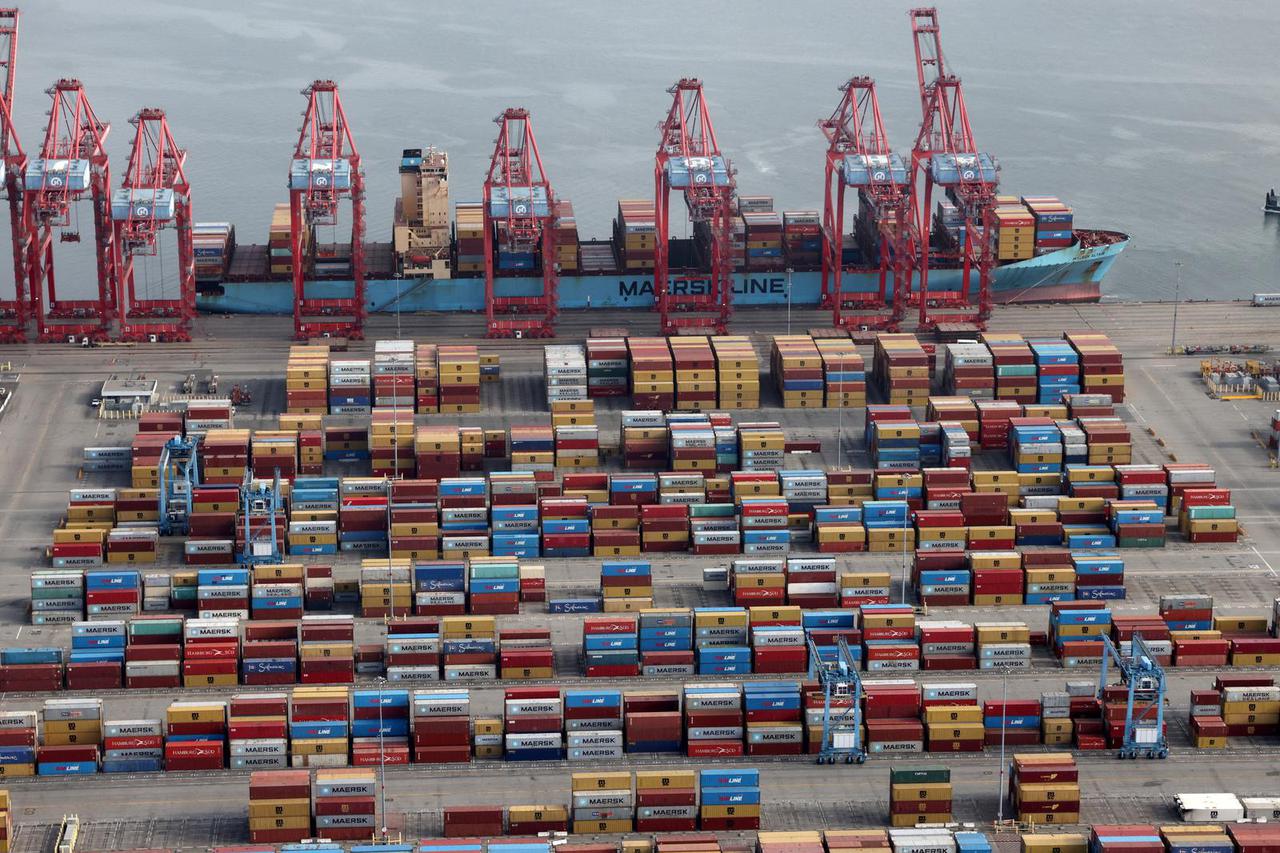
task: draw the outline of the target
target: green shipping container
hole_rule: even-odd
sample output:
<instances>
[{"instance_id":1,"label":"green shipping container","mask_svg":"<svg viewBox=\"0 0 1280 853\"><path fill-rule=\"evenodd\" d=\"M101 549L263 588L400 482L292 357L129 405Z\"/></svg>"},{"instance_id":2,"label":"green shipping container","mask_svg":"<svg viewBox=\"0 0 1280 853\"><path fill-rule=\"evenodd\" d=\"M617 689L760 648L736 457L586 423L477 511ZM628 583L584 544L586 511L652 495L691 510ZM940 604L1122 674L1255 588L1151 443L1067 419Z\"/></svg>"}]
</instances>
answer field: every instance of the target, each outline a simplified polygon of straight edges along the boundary
<instances>
[{"instance_id":1,"label":"green shipping container","mask_svg":"<svg viewBox=\"0 0 1280 853\"><path fill-rule=\"evenodd\" d=\"M1187 507L1188 518L1192 520L1213 519L1230 519L1235 518L1235 510L1234 506L1226 505L1228 506L1209 506Z\"/></svg>"},{"instance_id":2,"label":"green shipping container","mask_svg":"<svg viewBox=\"0 0 1280 853\"><path fill-rule=\"evenodd\" d=\"M937 765L927 765L913 768L891 768L891 785L950 783L950 771L948 767Z\"/></svg>"},{"instance_id":3,"label":"green shipping container","mask_svg":"<svg viewBox=\"0 0 1280 853\"><path fill-rule=\"evenodd\" d=\"M689 505L689 513L691 518L720 518L733 517L735 514L735 508L733 504L724 503L720 504L695 504Z\"/></svg>"}]
</instances>

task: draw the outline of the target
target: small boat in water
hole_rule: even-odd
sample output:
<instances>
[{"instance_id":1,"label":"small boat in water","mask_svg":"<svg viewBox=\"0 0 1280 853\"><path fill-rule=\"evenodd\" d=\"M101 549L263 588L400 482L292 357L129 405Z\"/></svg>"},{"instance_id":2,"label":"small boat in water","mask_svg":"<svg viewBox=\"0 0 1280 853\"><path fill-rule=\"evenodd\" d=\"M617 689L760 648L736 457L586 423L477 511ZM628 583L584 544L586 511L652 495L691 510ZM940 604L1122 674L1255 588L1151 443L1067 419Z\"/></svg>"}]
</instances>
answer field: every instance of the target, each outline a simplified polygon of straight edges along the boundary
<instances>
[{"instance_id":1,"label":"small boat in water","mask_svg":"<svg viewBox=\"0 0 1280 853\"><path fill-rule=\"evenodd\" d=\"M1265 199L1264 208L1264 213L1271 213L1280 214L1280 196L1278 196L1276 190L1273 188L1267 192Z\"/></svg>"}]
</instances>

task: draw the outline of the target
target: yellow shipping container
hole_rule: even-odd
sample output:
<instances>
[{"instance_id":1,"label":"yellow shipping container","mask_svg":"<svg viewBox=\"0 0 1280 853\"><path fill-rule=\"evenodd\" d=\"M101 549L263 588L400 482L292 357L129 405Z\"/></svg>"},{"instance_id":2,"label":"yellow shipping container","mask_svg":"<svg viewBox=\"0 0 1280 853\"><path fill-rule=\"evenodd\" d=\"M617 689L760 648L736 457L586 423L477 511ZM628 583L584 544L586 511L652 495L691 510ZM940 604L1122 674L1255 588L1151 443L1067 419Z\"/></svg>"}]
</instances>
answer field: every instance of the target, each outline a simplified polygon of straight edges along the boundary
<instances>
[{"instance_id":1,"label":"yellow shipping container","mask_svg":"<svg viewBox=\"0 0 1280 853\"><path fill-rule=\"evenodd\" d=\"M982 722L966 722L962 723L930 723L927 727L927 733L929 741L956 740L982 740L984 736L984 727Z\"/></svg>"},{"instance_id":2,"label":"yellow shipping container","mask_svg":"<svg viewBox=\"0 0 1280 853\"><path fill-rule=\"evenodd\" d=\"M630 612L642 610L653 606L653 599L648 597L637 597L633 598L603 598L603 612L609 613L620 612Z\"/></svg>"},{"instance_id":3,"label":"yellow shipping container","mask_svg":"<svg viewBox=\"0 0 1280 853\"><path fill-rule=\"evenodd\" d=\"M1018 801L1028 803L1055 802L1067 803L1078 805L1080 797L1080 788L1078 784L1049 783L1020 783L1017 787L1017 793Z\"/></svg>"},{"instance_id":4,"label":"yellow shipping container","mask_svg":"<svg viewBox=\"0 0 1280 853\"><path fill-rule=\"evenodd\" d=\"M1081 834L1023 834L1021 838L1021 853L1087 853L1088 845L1088 836Z\"/></svg>"},{"instance_id":5,"label":"yellow shipping container","mask_svg":"<svg viewBox=\"0 0 1280 853\"><path fill-rule=\"evenodd\" d=\"M1023 623L976 623L974 627L977 641L979 645L1005 643L1030 643L1030 628Z\"/></svg>"},{"instance_id":6,"label":"yellow shipping container","mask_svg":"<svg viewBox=\"0 0 1280 853\"><path fill-rule=\"evenodd\" d=\"M918 814L891 814L890 826L895 828L908 827L924 824L936 824L947 823L952 820L952 812L934 812Z\"/></svg>"},{"instance_id":7,"label":"yellow shipping container","mask_svg":"<svg viewBox=\"0 0 1280 853\"><path fill-rule=\"evenodd\" d=\"M635 772L635 785L637 790L648 789L675 788L696 788L696 772L691 770L644 770Z\"/></svg>"},{"instance_id":8,"label":"yellow shipping container","mask_svg":"<svg viewBox=\"0 0 1280 853\"><path fill-rule=\"evenodd\" d=\"M1042 733L1046 735L1053 734L1063 734L1070 735L1074 728L1072 719L1068 718L1043 718L1041 726Z\"/></svg>"},{"instance_id":9,"label":"yellow shipping container","mask_svg":"<svg viewBox=\"0 0 1280 853\"><path fill-rule=\"evenodd\" d=\"M225 673L227 674L183 675L183 686L187 688L235 686L239 683L237 673Z\"/></svg>"},{"instance_id":10,"label":"yellow shipping container","mask_svg":"<svg viewBox=\"0 0 1280 853\"><path fill-rule=\"evenodd\" d=\"M346 738L311 739L296 739L291 740L290 749L291 755L331 755L346 754L349 748Z\"/></svg>"},{"instance_id":11,"label":"yellow shipping container","mask_svg":"<svg viewBox=\"0 0 1280 853\"><path fill-rule=\"evenodd\" d=\"M440 625L440 631L442 638L451 639L465 639L494 637L496 630L496 618L492 616L475 615L471 616L446 616L441 618Z\"/></svg>"},{"instance_id":12,"label":"yellow shipping container","mask_svg":"<svg viewBox=\"0 0 1280 853\"><path fill-rule=\"evenodd\" d=\"M249 830L280 829L309 830L311 826L311 817L309 814L304 816L292 816L273 818L267 817L257 818L249 817Z\"/></svg>"},{"instance_id":13,"label":"yellow shipping container","mask_svg":"<svg viewBox=\"0 0 1280 853\"><path fill-rule=\"evenodd\" d=\"M695 627L701 628L706 627L747 627L749 623L749 617L747 611L727 611L723 612L700 610L694 612Z\"/></svg>"},{"instance_id":14,"label":"yellow shipping container","mask_svg":"<svg viewBox=\"0 0 1280 853\"><path fill-rule=\"evenodd\" d=\"M562 821L568 819L568 811L565 806L555 805L513 805L508 808L508 814L510 822L551 821Z\"/></svg>"},{"instance_id":15,"label":"yellow shipping container","mask_svg":"<svg viewBox=\"0 0 1280 853\"><path fill-rule=\"evenodd\" d=\"M724 818L733 817L760 817L761 805L704 805L699 809L702 817Z\"/></svg>"},{"instance_id":16,"label":"yellow shipping container","mask_svg":"<svg viewBox=\"0 0 1280 853\"><path fill-rule=\"evenodd\" d=\"M630 790L632 777L628 771L598 773L584 772L571 773L571 791L575 793L587 791L606 790L613 791Z\"/></svg>"},{"instance_id":17,"label":"yellow shipping container","mask_svg":"<svg viewBox=\"0 0 1280 853\"><path fill-rule=\"evenodd\" d=\"M760 845L771 844L819 844L823 841L821 832L816 831L761 831L757 833L757 839Z\"/></svg>"},{"instance_id":18,"label":"yellow shipping container","mask_svg":"<svg viewBox=\"0 0 1280 853\"><path fill-rule=\"evenodd\" d=\"M279 800L250 800L248 804L248 813L250 820L257 818L273 818L303 816L309 817L311 806L309 799Z\"/></svg>"},{"instance_id":19,"label":"yellow shipping container","mask_svg":"<svg viewBox=\"0 0 1280 853\"><path fill-rule=\"evenodd\" d=\"M917 801L951 801L953 788L950 782L944 783L894 784L890 786L890 802Z\"/></svg>"},{"instance_id":20,"label":"yellow shipping container","mask_svg":"<svg viewBox=\"0 0 1280 853\"><path fill-rule=\"evenodd\" d=\"M930 725L952 723L983 723L983 709L977 705L969 706L933 706L925 708L925 722Z\"/></svg>"},{"instance_id":21,"label":"yellow shipping container","mask_svg":"<svg viewBox=\"0 0 1280 853\"><path fill-rule=\"evenodd\" d=\"M573 821L572 830L574 834L619 834L633 831L633 822L629 820L604 820L600 821Z\"/></svg>"},{"instance_id":22,"label":"yellow shipping container","mask_svg":"<svg viewBox=\"0 0 1280 853\"><path fill-rule=\"evenodd\" d=\"M1073 812L1050 812L1046 813L1032 812L1018 812L1018 818L1019 822L1036 825L1075 825L1080 823L1080 811Z\"/></svg>"},{"instance_id":23,"label":"yellow shipping container","mask_svg":"<svg viewBox=\"0 0 1280 853\"><path fill-rule=\"evenodd\" d=\"M78 734L82 736L100 736L102 727L101 720L42 720L41 724L45 735Z\"/></svg>"}]
</instances>

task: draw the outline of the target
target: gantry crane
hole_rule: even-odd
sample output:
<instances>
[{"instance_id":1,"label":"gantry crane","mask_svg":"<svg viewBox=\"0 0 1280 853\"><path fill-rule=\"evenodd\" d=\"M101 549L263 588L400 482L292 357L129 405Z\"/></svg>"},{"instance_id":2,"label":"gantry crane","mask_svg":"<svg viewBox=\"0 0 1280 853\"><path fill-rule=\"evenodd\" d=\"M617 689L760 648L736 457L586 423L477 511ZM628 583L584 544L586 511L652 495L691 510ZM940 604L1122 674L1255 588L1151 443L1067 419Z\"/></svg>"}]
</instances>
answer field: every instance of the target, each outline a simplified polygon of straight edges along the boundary
<instances>
[{"instance_id":1,"label":"gantry crane","mask_svg":"<svg viewBox=\"0 0 1280 853\"><path fill-rule=\"evenodd\" d=\"M60 79L47 91L53 101L39 155L29 160L24 176L23 209L25 228L30 239L28 259L28 293L41 341L109 338L116 313L116 273L118 269L110 211L111 178L105 142L111 125L97 119L79 79ZM75 205L87 195L91 201L98 290L97 299L59 299L56 283L53 244L56 229L61 242L78 243L81 239Z\"/></svg>"},{"instance_id":2,"label":"gantry crane","mask_svg":"<svg viewBox=\"0 0 1280 853\"><path fill-rule=\"evenodd\" d=\"M295 337L300 340L323 336L362 339L365 314L365 195L361 160L334 80L317 80L301 92L308 99L289 173L290 209L290 240L294 303ZM352 288L351 295L319 298L306 295L306 277L316 252L314 229L316 225L336 225L341 199L350 199L352 222L350 257Z\"/></svg>"},{"instance_id":3,"label":"gantry crane","mask_svg":"<svg viewBox=\"0 0 1280 853\"><path fill-rule=\"evenodd\" d=\"M972 132L959 78L948 69L943 58L936 8L918 8L910 11L923 120L911 157L911 222L919 234L917 265L919 289L911 298L918 300L920 330L935 331L943 324L964 329L981 329L992 312L991 289L995 261L994 242L996 194L1000 167L993 156L979 151ZM956 249L935 249L930 243L934 186L942 188L957 206L964 222L964 234ZM930 291L931 257L959 263L962 284L958 290ZM973 304L975 276L977 305Z\"/></svg>"},{"instance_id":4,"label":"gantry crane","mask_svg":"<svg viewBox=\"0 0 1280 853\"><path fill-rule=\"evenodd\" d=\"M283 543L279 534L278 523L283 516L284 508L280 471L276 468L271 482L253 480L250 470L246 470L240 489L240 496L243 531L242 547L237 556L238 562L245 565L272 564L281 562L283 558Z\"/></svg>"},{"instance_id":5,"label":"gantry crane","mask_svg":"<svg viewBox=\"0 0 1280 853\"><path fill-rule=\"evenodd\" d=\"M193 510L193 490L200 484L199 469L198 443L195 439L175 436L163 446L157 468L159 479L159 527L161 535L186 535L189 531L190 517Z\"/></svg>"},{"instance_id":6,"label":"gantry crane","mask_svg":"<svg viewBox=\"0 0 1280 853\"><path fill-rule=\"evenodd\" d=\"M127 341L189 341L196 310L196 293L192 231L191 189L185 173L186 151L176 145L163 109L143 108L130 122L136 130L122 186L112 197L112 211L117 255L120 265L118 302L121 306L121 338ZM147 256L163 257L158 240L159 231L171 224L176 229L177 243L176 259L178 298L162 298L137 294L136 259ZM162 276L165 268L161 262L159 271Z\"/></svg>"},{"instance_id":7,"label":"gantry crane","mask_svg":"<svg viewBox=\"0 0 1280 853\"><path fill-rule=\"evenodd\" d=\"M12 124L12 108L16 65L19 11L15 8L0 8L0 166L3 170L3 183L9 206L15 287L13 300L0 299L0 343L17 343L26 341L31 311L28 288L32 238L26 226L22 180L26 169L27 159Z\"/></svg>"},{"instance_id":8,"label":"gantry crane","mask_svg":"<svg viewBox=\"0 0 1280 853\"><path fill-rule=\"evenodd\" d=\"M731 234L735 188L734 169L720 151L700 80L684 77L666 91L674 98L665 120L658 126L661 136L655 162L655 197L656 237L654 271L654 294L663 334L673 334L684 328L702 329L725 335L732 310L733 282L733 259L731 255ZM709 275L670 279L670 194L674 189L682 192L691 223L705 223L709 236Z\"/></svg>"},{"instance_id":9,"label":"gantry crane","mask_svg":"<svg viewBox=\"0 0 1280 853\"><path fill-rule=\"evenodd\" d=\"M1108 636L1103 636L1103 651L1097 698L1102 701L1107 685L1109 663L1113 662L1127 688L1126 710L1122 745L1117 758L1136 758L1140 755L1162 759L1168 757L1168 743L1164 729L1164 708L1166 692L1165 672L1157 661L1153 652L1139 634L1132 635L1130 655L1124 656Z\"/></svg>"},{"instance_id":10,"label":"gantry crane","mask_svg":"<svg viewBox=\"0 0 1280 853\"><path fill-rule=\"evenodd\" d=\"M487 335L491 338L520 337L554 337L558 306L559 269L555 251L554 202L553 190L544 170L528 111L521 107L506 110L494 119L499 129L494 151L484 183L483 209ZM500 230L504 248L517 253L541 254L542 286L540 295L500 295L496 293L495 276L498 260L495 256L496 229Z\"/></svg>"},{"instance_id":11,"label":"gantry crane","mask_svg":"<svg viewBox=\"0 0 1280 853\"><path fill-rule=\"evenodd\" d=\"M831 308L835 327L896 330L904 319L911 276L911 259L909 219L910 199L907 170L900 156L891 151L883 125L873 78L855 75L841 86L842 99L832 115L818 124L829 144L826 152L822 260L822 305ZM878 246L878 263L859 265L879 270L878 292L843 292L845 211L845 190L856 187L860 203L858 217L865 243Z\"/></svg>"},{"instance_id":12,"label":"gantry crane","mask_svg":"<svg viewBox=\"0 0 1280 853\"><path fill-rule=\"evenodd\" d=\"M864 763L868 754L861 733L862 719L862 688L858 663L853 657L844 637L837 637L835 642L836 656L835 661L824 661L812 636L806 636L809 653L809 679L817 678L824 694L821 747L817 759L818 763L837 763L838 759L850 763Z\"/></svg>"}]
</instances>

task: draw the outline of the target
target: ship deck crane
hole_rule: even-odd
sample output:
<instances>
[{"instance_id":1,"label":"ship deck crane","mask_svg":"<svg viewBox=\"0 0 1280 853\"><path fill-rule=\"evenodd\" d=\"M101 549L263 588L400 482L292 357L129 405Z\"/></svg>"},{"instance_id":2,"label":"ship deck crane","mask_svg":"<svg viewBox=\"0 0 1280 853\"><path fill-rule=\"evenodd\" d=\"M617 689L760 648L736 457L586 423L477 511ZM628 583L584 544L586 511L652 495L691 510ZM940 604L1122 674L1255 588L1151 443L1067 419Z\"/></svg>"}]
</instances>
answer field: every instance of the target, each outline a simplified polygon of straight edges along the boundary
<instances>
[{"instance_id":1,"label":"ship deck crane","mask_svg":"<svg viewBox=\"0 0 1280 853\"><path fill-rule=\"evenodd\" d=\"M898 330L905 316L911 273L908 220L910 204L907 169L902 160L889 146L881 116L874 79L857 75L841 85L842 99L832 115L818 124L828 142L825 163L821 304L832 309L834 326L842 328ZM856 189L860 200L858 219L864 245L874 245L878 250L878 262L859 265L879 270L879 287L876 293L845 293L842 286L844 271L845 193L848 188Z\"/></svg>"},{"instance_id":2,"label":"ship deck crane","mask_svg":"<svg viewBox=\"0 0 1280 853\"><path fill-rule=\"evenodd\" d=\"M271 482L255 481L247 470L240 488L241 510L244 528L243 546L237 557L239 563L246 565L273 564L283 561L282 543L277 522L283 512L283 500L279 470L277 469Z\"/></svg>"},{"instance_id":3,"label":"ship deck crane","mask_svg":"<svg viewBox=\"0 0 1280 853\"><path fill-rule=\"evenodd\" d=\"M1164 710L1166 691L1165 671L1157 661L1153 652L1139 634L1135 633L1132 638L1130 655L1124 656L1108 636L1103 636L1103 654L1097 694L1100 701L1107 686L1109 663L1114 663L1127 690L1126 709L1122 745L1117 758L1136 758L1140 755L1162 759L1168 756L1168 743L1164 730Z\"/></svg>"},{"instance_id":4,"label":"ship deck crane","mask_svg":"<svg viewBox=\"0 0 1280 853\"><path fill-rule=\"evenodd\" d=\"M494 119L499 129L494 151L484 184L483 210L487 336L491 338L529 337L554 338L558 307L559 264L557 260L554 228L555 200L552 188L544 170L528 110L511 107ZM541 253L542 287L540 295L498 295L496 284L495 230L501 230L504 244L516 252Z\"/></svg>"},{"instance_id":5,"label":"ship deck crane","mask_svg":"<svg viewBox=\"0 0 1280 853\"><path fill-rule=\"evenodd\" d=\"M176 145L163 109L144 108L130 122L135 128L133 144L121 188L113 195L111 209L117 252L120 264L118 302L121 306L121 338L126 341L189 341L196 310L196 292L192 230L191 189L185 173L186 150ZM158 232L171 225L177 232L178 297L168 299L137 295L135 259L159 254Z\"/></svg>"},{"instance_id":6,"label":"ship deck crane","mask_svg":"<svg viewBox=\"0 0 1280 853\"><path fill-rule=\"evenodd\" d=\"M864 763L868 755L861 735L862 719L862 687L858 665L843 637L836 637L836 660L823 662L813 637L806 637L809 653L809 679L817 678L823 691L824 699L822 725L822 741L816 762L833 764L840 760L850 763Z\"/></svg>"},{"instance_id":7,"label":"ship deck crane","mask_svg":"<svg viewBox=\"0 0 1280 853\"><path fill-rule=\"evenodd\" d=\"M0 343L20 343L26 341L31 312L28 288L32 240L24 213L24 196L22 183L27 164L27 159L12 124L12 109L16 68L19 10L15 8L0 8L0 166L3 170L2 180L9 207L14 273L14 295L12 299L0 299Z\"/></svg>"},{"instance_id":8,"label":"ship deck crane","mask_svg":"<svg viewBox=\"0 0 1280 853\"><path fill-rule=\"evenodd\" d=\"M161 535L187 535L193 506L193 490L200 484L199 469L198 442L193 438L173 437L163 446L157 468L159 475L159 527Z\"/></svg>"},{"instance_id":9,"label":"ship deck crane","mask_svg":"<svg viewBox=\"0 0 1280 853\"><path fill-rule=\"evenodd\" d=\"M656 237L654 268L654 293L663 335L677 334L682 329L699 329L725 335L732 310L733 284L733 261L731 254L732 205L735 192L734 169L720 151L700 79L683 78L667 90L673 99L668 115L659 126L661 137L655 161L655 195ZM709 272L707 276L683 277L673 282L670 277L670 194L678 189L683 195L690 221L697 227L700 222L707 228L709 247Z\"/></svg>"},{"instance_id":10,"label":"ship deck crane","mask_svg":"<svg viewBox=\"0 0 1280 853\"><path fill-rule=\"evenodd\" d=\"M301 92L308 100L290 168L290 241L294 302L295 339L328 336L362 340L366 313L365 292L366 267L365 252L365 192L361 159L342 105L336 82L318 79ZM305 278L316 256L314 226L336 225L341 200L350 200L352 223L350 250L352 292L346 296L308 297Z\"/></svg>"},{"instance_id":11,"label":"ship deck crane","mask_svg":"<svg viewBox=\"0 0 1280 853\"><path fill-rule=\"evenodd\" d=\"M942 52L937 14L935 8L918 8L910 12L923 121L912 152L910 181L912 226L919 235L917 264L919 288L911 297L919 306L919 326L922 331L935 331L944 326L954 331L975 331L983 329L992 309L991 288L996 257L994 244L996 194L1000 167L994 156L980 151L972 133L960 79L947 68ZM941 189L956 205L963 220L963 234L952 248L931 246L931 223L934 187ZM930 291L929 275L933 260L958 262L961 273L960 290Z\"/></svg>"},{"instance_id":12,"label":"ship deck crane","mask_svg":"<svg viewBox=\"0 0 1280 853\"><path fill-rule=\"evenodd\" d=\"M116 313L116 273L118 269L110 211L111 182L108 156L105 144L111 125L97 119L80 80L60 79L46 92L53 99L42 145L37 156L29 160L24 175L23 211L26 231L30 238L28 268L28 293L41 341L108 340ZM76 203L87 196L91 200L98 289L97 299L63 299L57 293L53 247L55 230L61 242L80 242Z\"/></svg>"}]
</instances>

